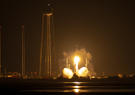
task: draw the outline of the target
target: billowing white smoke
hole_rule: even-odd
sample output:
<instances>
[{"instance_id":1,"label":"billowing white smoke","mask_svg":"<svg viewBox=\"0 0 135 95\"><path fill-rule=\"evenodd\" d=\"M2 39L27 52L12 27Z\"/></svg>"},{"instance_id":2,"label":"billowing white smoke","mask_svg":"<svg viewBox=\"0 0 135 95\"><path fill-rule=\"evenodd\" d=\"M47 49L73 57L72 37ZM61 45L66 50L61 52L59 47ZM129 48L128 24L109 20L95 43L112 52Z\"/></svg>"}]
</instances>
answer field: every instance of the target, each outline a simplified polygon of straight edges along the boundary
<instances>
[{"instance_id":1,"label":"billowing white smoke","mask_svg":"<svg viewBox=\"0 0 135 95\"><path fill-rule=\"evenodd\" d=\"M87 77L88 76L88 72L89 72L87 68L86 67L82 67L82 69L81 67L77 73L78 76L81 77Z\"/></svg>"},{"instance_id":2,"label":"billowing white smoke","mask_svg":"<svg viewBox=\"0 0 135 95\"><path fill-rule=\"evenodd\" d=\"M79 68L78 69L82 67L86 67L89 72L88 71L88 75L91 75L89 76L94 75L96 74L94 70L93 63L91 62L92 58L92 56L90 52L88 52L84 49L77 49L73 52L66 52L62 53L64 54L65 59L68 58L68 64L70 64L70 69L71 67L74 72L75 70L74 71L74 66L73 62L74 64L73 60L74 56L79 56L80 58L80 63L78 65Z\"/></svg>"},{"instance_id":3,"label":"billowing white smoke","mask_svg":"<svg viewBox=\"0 0 135 95\"><path fill-rule=\"evenodd\" d=\"M94 71L94 69L93 65L91 61L92 57L91 53L88 52L84 49L77 49L73 52L64 52L63 55L64 55L63 58L62 57L59 61L59 66L60 74L63 75L64 79L65 78L71 79L73 76L75 72L75 68L74 59L75 56L79 56L80 57L80 61L78 65L78 71L77 75L80 77L83 77L92 76L96 74Z\"/></svg>"},{"instance_id":4,"label":"billowing white smoke","mask_svg":"<svg viewBox=\"0 0 135 95\"><path fill-rule=\"evenodd\" d=\"M73 77L73 73L71 69L67 68L64 68L63 71L63 77L66 78L71 79Z\"/></svg>"}]
</instances>

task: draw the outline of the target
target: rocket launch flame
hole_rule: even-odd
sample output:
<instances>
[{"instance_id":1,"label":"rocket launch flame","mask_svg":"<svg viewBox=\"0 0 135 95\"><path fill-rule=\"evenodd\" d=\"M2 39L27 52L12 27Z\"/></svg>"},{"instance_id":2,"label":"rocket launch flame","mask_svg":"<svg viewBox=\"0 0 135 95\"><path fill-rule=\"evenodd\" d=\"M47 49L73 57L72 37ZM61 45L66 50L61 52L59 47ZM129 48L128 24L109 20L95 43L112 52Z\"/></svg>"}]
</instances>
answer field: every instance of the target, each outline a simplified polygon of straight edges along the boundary
<instances>
[{"instance_id":1,"label":"rocket launch flame","mask_svg":"<svg viewBox=\"0 0 135 95\"><path fill-rule=\"evenodd\" d=\"M64 56L65 56L67 60L66 61L66 68L63 69L63 74L64 78L69 78L69 79L73 77L74 74L78 76L79 77L86 77L90 76L95 75L95 73L93 65L91 62L92 56L91 57L91 53L88 52L84 49L78 49L73 52L68 52L70 53L64 52ZM79 64L80 62L80 57L81 59L81 64ZM73 69L74 72L73 73L71 69ZM78 68L81 67L80 69ZM63 67L65 67L64 65ZM76 56L77 55L79 56ZM73 63L75 64L72 64Z\"/></svg>"},{"instance_id":2,"label":"rocket launch flame","mask_svg":"<svg viewBox=\"0 0 135 95\"><path fill-rule=\"evenodd\" d=\"M85 67L83 67L78 70L78 64L80 60L80 57L79 56L75 56L74 59L75 68L75 72L78 77L87 77L88 75L88 69ZM67 68L64 68L63 71L63 77L66 78L71 79L73 77L73 73L71 69Z\"/></svg>"},{"instance_id":3,"label":"rocket launch flame","mask_svg":"<svg viewBox=\"0 0 135 95\"><path fill-rule=\"evenodd\" d=\"M80 57L79 56L75 56L74 59L75 66L76 74L78 71L78 64L80 60Z\"/></svg>"}]
</instances>

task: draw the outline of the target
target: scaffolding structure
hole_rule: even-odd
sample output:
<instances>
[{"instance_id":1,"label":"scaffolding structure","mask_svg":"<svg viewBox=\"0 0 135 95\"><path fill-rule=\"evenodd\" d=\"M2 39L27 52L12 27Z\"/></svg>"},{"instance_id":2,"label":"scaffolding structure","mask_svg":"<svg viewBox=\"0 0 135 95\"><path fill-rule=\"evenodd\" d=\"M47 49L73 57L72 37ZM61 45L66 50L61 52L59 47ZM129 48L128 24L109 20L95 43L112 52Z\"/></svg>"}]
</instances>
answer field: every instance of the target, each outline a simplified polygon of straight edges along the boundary
<instances>
[{"instance_id":1,"label":"scaffolding structure","mask_svg":"<svg viewBox=\"0 0 135 95\"><path fill-rule=\"evenodd\" d=\"M40 60L39 71L39 75L41 78L43 74L46 78L51 78L52 74L52 31L53 31L52 27L53 23L52 24L53 20L53 12L49 10L50 11L46 11L48 12L42 14L42 27L41 36L41 40L40 55ZM42 66L44 63L44 68L42 68ZM43 71L42 69L44 69L44 73Z\"/></svg>"}]
</instances>

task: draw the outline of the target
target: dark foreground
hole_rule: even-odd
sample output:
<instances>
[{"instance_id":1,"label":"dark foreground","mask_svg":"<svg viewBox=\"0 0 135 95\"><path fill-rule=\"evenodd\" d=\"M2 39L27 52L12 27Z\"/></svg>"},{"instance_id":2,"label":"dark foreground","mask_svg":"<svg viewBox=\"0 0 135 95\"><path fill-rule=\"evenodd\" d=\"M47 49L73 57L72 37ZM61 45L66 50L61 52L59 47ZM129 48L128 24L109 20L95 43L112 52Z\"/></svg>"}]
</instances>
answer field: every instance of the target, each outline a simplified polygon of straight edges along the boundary
<instances>
[{"instance_id":1,"label":"dark foreground","mask_svg":"<svg viewBox=\"0 0 135 95\"><path fill-rule=\"evenodd\" d=\"M135 94L135 80L133 79L114 79L108 80L110 79L94 80L49 80L39 79L41 80L35 79L37 80L31 79L27 80L19 79L1 79L0 82L0 95L10 94L19 95L55 95L74 95L79 94L84 95L88 94L93 95L107 95L112 94L110 95L125 94Z\"/></svg>"}]
</instances>

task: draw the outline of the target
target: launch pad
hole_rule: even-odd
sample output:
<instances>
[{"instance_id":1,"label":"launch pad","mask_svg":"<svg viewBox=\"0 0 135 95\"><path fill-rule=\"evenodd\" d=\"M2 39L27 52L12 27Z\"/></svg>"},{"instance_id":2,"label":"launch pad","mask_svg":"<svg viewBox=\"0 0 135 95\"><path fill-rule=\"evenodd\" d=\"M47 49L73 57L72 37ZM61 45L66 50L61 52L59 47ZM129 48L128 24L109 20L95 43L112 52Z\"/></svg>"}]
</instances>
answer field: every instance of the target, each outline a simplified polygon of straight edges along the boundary
<instances>
[{"instance_id":1,"label":"launch pad","mask_svg":"<svg viewBox=\"0 0 135 95\"><path fill-rule=\"evenodd\" d=\"M55 59L53 55L54 55L53 48L54 48L53 45L54 44L53 41L54 40L53 37L53 12L52 8L50 8L46 11L46 12L42 14L42 26L41 39L40 56L39 74L39 77L50 78L52 78L52 65L55 63L54 60ZM70 64L68 63L69 59L71 60L71 58L68 58L67 56L66 63L67 66L63 67L60 71L62 71L62 74L64 78L66 78L70 79L74 76L81 77L85 77L89 76L89 71L87 65L88 67L88 60L91 60L91 54L86 52L84 49L79 50L81 51L75 51L76 53L74 54L77 54L72 56L74 56L72 64ZM82 62L85 63L85 66L81 66L80 70L79 67L80 62L82 65ZM73 68L70 68L71 65L72 65ZM92 65L91 67L93 68ZM48 6L50 7L50 5ZM79 56L80 55L82 56ZM92 70L91 71L92 73Z\"/></svg>"},{"instance_id":2,"label":"launch pad","mask_svg":"<svg viewBox=\"0 0 135 95\"><path fill-rule=\"evenodd\" d=\"M87 67L82 67L79 69L78 70L78 65L80 61L80 57L79 56L75 56L74 58L74 62L75 66L74 64L75 70L75 72L71 71L73 70L69 68L64 68L63 71L63 77L66 78L70 79L73 78L85 77L89 77L88 76L89 71L88 71Z\"/></svg>"}]
</instances>

